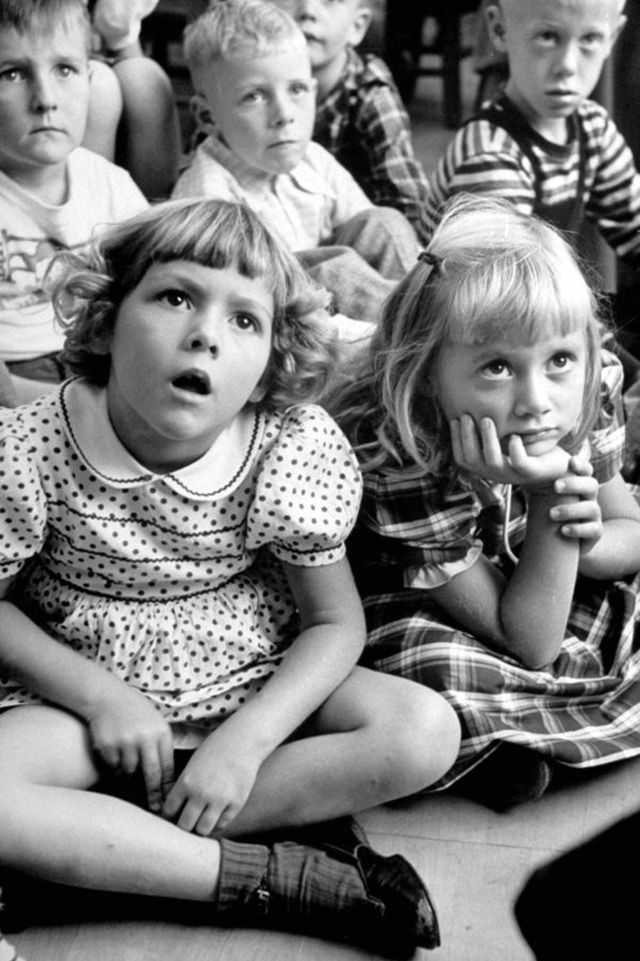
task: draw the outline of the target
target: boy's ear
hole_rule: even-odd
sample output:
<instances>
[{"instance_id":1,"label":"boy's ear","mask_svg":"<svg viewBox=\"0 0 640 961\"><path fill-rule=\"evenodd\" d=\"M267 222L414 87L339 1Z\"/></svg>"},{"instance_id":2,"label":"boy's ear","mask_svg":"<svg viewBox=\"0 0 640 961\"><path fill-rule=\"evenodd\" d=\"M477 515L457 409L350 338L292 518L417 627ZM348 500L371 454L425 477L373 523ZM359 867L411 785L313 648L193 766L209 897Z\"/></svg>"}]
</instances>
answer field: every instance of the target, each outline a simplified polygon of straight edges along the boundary
<instances>
[{"instance_id":1,"label":"boy's ear","mask_svg":"<svg viewBox=\"0 0 640 961\"><path fill-rule=\"evenodd\" d=\"M485 19L490 40L493 46L498 52L507 53L506 33L506 29L503 12L500 3L496 3L488 6L485 11Z\"/></svg>"},{"instance_id":2,"label":"boy's ear","mask_svg":"<svg viewBox=\"0 0 640 961\"><path fill-rule=\"evenodd\" d=\"M198 126L207 126L214 125L214 119L207 99L200 93L196 91L192 96L190 106L191 112L195 119Z\"/></svg>"},{"instance_id":3,"label":"boy's ear","mask_svg":"<svg viewBox=\"0 0 640 961\"><path fill-rule=\"evenodd\" d=\"M371 22L372 16L372 10L368 7L364 6L360 6L355 15L347 35L347 42L355 47L361 43L365 36Z\"/></svg>"}]
</instances>

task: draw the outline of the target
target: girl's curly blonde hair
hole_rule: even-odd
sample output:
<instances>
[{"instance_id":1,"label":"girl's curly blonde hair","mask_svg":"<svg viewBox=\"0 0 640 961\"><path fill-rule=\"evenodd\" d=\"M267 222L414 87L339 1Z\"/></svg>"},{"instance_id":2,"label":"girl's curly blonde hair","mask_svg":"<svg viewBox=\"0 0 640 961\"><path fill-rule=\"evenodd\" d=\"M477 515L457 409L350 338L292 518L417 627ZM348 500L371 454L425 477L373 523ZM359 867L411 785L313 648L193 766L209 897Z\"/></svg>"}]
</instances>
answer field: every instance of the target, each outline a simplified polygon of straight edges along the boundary
<instances>
[{"instance_id":1,"label":"girl's curly blonde hair","mask_svg":"<svg viewBox=\"0 0 640 961\"><path fill-rule=\"evenodd\" d=\"M262 405L274 410L317 397L323 389L336 357L327 315L328 292L315 287L293 255L283 248L249 207L239 203L208 199L171 201L158 204L104 232L82 255L63 253L52 261L53 303L57 318L67 330L62 358L71 371L102 387L107 384L111 368L109 348L122 301L138 285L151 265L177 260L190 261L215 269L235 268L243 277L263 279L274 298L271 357L261 384L264 393Z\"/></svg>"}]
</instances>

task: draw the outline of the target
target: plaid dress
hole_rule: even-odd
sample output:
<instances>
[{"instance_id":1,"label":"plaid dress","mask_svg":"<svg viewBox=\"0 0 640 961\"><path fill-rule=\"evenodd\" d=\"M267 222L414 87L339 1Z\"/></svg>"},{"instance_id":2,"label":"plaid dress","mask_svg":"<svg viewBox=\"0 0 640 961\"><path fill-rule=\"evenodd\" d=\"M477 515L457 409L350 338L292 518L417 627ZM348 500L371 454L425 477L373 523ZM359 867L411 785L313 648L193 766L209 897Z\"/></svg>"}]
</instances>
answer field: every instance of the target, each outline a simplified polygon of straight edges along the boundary
<instances>
[{"instance_id":1,"label":"plaid dress","mask_svg":"<svg viewBox=\"0 0 640 961\"><path fill-rule=\"evenodd\" d=\"M505 526L505 487L471 484L458 477L445 483L416 469L366 475L363 506L351 554L365 602L369 634L364 663L379 670L416 680L442 693L457 711L462 728L462 747L456 763L430 790L446 789L504 742L522 745L569 766L587 768L640 754L640 632L636 632L639 609L640 575L613 582L578 578L565 640L555 661L541 669L526 669L517 660L492 649L459 628L431 598L429 590L472 565L482 551L508 574L511 566L504 542L517 552L526 531L526 500L517 488L511 492L514 503L518 498L524 512ZM589 438L595 475L602 484L619 472L625 443L621 401L622 373L617 359L604 355L601 414Z\"/></svg>"}]
</instances>

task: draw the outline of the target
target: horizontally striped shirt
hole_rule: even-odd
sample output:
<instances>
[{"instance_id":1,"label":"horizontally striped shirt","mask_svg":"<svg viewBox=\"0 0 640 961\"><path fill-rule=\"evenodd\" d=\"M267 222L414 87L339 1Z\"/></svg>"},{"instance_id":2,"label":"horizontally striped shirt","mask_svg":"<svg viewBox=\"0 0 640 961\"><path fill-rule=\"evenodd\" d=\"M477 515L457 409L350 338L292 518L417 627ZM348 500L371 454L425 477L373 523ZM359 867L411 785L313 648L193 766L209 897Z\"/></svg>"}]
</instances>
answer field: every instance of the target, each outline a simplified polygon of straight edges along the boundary
<instances>
[{"instance_id":1,"label":"horizontally striped shirt","mask_svg":"<svg viewBox=\"0 0 640 961\"><path fill-rule=\"evenodd\" d=\"M584 202L586 216L595 223L603 236L618 255L631 261L640 260L640 179L629 147L604 108L592 101L586 100L569 120L569 140L564 146L550 141L528 126L531 149L537 160L543 182L537 185L541 201L549 207L575 197L579 180L580 124L585 154ZM536 199L536 181L532 163L512 136L501 127L485 119L471 119L457 132L430 178L430 189L426 204L426 215L432 231L440 219L443 204L453 195L462 192L491 194L511 200L523 213L532 213Z\"/></svg>"}]
</instances>

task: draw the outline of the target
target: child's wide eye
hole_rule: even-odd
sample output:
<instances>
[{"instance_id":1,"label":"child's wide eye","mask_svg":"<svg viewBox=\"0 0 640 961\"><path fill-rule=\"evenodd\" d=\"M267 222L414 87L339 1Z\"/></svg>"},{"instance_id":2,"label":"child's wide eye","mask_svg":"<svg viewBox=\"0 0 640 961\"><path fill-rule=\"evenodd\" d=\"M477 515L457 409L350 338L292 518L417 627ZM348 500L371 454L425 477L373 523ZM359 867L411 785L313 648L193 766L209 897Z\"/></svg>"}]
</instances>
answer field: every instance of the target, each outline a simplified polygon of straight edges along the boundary
<instances>
[{"instance_id":1,"label":"child's wide eye","mask_svg":"<svg viewBox=\"0 0 640 961\"><path fill-rule=\"evenodd\" d=\"M309 93L311 88L309 84L301 81L290 84L290 93L294 96L303 96Z\"/></svg>"},{"instance_id":2,"label":"child's wide eye","mask_svg":"<svg viewBox=\"0 0 640 961\"><path fill-rule=\"evenodd\" d=\"M591 51L595 50L604 44L605 38L601 33L593 32L594 33L589 33L582 36L580 42L582 49L590 52Z\"/></svg>"},{"instance_id":3,"label":"child's wide eye","mask_svg":"<svg viewBox=\"0 0 640 961\"><path fill-rule=\"evenodd\" d=\"M557 42L558 38L557 34L551 30L541 30L536 36L536 41L541 45L546 47L551 46Z\"/></svg>"},{"instance_id":4,"label":"child's wide eye","mask_svg":"<svg viewBox=\"0 0 640 961\"><path fill-rule=\"evenodd\" d=\"M188 296L183 290L171 288L161 291L157 296L157 300L166 304L171 307L189 309L191 304Z\"/></svg>"},{"instance_id":5,"label":"child's wide eye","mask_svg":"<svg viewBox=\"0 0 640 961\"><path fill-rule=\"evenodd\" d=\"M62 77L66 78L77 74L78 70L76 66L68 63L60 63L57 67L57 71Z\"/></svg>"},{"instance_id":6,"label":"child's wide eye","mask_svg":"<svg viewBox=\"0 0 640 961\"><path fill-rule=\"evenodd\" d=\"M0 81L7 83L14 83L25 78L25 72L22 68L16 67L9 67L3 70L0 70Z\"/></svg>"},{"instance_id":7,"label":"child's wide eye","mask_svg":"<svg viewBox=\"0 0 640 961\"><path fill-rule=\"evenodd\" d=\"M243 331L258 331L261 329L261 325L256 317L249 313L243 312L238 312L233 317L233 324L239 329Z\"/></svg>"},{"instance_id":8,"label":"child's wide eye","mask_svg":"<svg viewBox=\"0 0 640 961\"><path fill-rule=\"evenodd\" d=\"M495 359L490 361L483 366L481 372L484 377L491 379L505 379L510 375L511 371L507 361L500 358Z\"/></svg>"},{"instance_id":9,"label":"child's wide eye","mask_svg":"<svg viewBox=\"0 0 640 961\"><path fill-rule=\"evenodd\" d=\"M561 371L563 372L571 368L575 359L573 355L565 351L555 353L551 359L551 366L554 371Z\"/></svg>"},{"instance_id":10,"label":"child's wide eye","mask_svg":"<svg viewBox=\"0 0 640 961\"><path fill-rule=\"evenodd\" d=\"M256 88L245 92L241 98L241 103L249 105L265 102L266 95L264 90Z\"/></svg>"}]
</instances>

